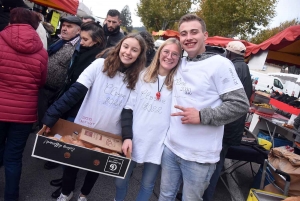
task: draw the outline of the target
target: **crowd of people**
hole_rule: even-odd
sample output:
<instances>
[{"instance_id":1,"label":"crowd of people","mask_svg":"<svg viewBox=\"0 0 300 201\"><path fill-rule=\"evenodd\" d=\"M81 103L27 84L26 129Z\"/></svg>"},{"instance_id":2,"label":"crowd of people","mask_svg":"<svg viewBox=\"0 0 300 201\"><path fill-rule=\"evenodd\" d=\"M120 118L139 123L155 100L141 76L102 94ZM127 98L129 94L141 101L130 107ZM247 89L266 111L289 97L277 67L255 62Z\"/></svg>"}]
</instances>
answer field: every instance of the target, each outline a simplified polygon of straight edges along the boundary
<instances>
[{"instance_id":1,"label":"crowd of people","mask_svg":"<svg viewBox=\"0 0 300 201\"><path fill-rule=\"evenodd\" d=\"M95 22L93 17L66 16L60 19L61 26L58 40L52 43L40 37L37 30L42 20L40 15L28 9L23 1L3 1L0 16L6 11L6 25L1 27L0 38L0 164L5 170L5 189L3 197L5 201L15 201L19 199L19 185L22 167L22 154L35 121L48 132L60 118L85 126L122 136L123 141L122 150L125 155L129 152L133 155L125 179L115 178L115 201L125 200L132 172L138 164L144 164L142 180L136 200L141 201L149 200L157 178L160 174L161 178L159 201L175 200L182 183L182 200L195 201L209 201L213 199L215 189L227 150L232 145L239 145L242 136L246 114L249 108L249 100L251 93L251 80L248 67L243 58L246 48L241 42L235 41L227 45L227 55L212 51L204 45L208 35L205 22L195 14L185 14L178 22L179 40L175 38L168 39L155 51L153 37L146 31L124 35L120 30L120 12L114 9L108 10L103 27ZM51 195L59 201L69 201L76 193L78 201L86 201L99 175L94 172L87 172L80 192L74 192L78 168L63 166L61 178L51 180L51 184L60 187ZM46 162L45 168L49 169L57 167L55 163ZM94 124L84 124L83 117L90 117ZM105 93L107 85L114 89L114 93ZM188 57L182 57L183 51L187 53Z\"/></svg>"}]
</instances>

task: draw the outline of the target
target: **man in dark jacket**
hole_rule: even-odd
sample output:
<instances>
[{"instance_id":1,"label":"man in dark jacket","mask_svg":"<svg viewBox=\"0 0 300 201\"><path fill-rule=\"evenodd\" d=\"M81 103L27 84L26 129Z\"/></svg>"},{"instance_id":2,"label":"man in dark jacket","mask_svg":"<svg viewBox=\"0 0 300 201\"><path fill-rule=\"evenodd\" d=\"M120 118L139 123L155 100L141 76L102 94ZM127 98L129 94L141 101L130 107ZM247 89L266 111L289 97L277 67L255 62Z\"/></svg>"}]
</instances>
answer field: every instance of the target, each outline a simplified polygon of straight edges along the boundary
<instances>
[{"instance_id":1,"label":"man in dark jacket","mask_svg":"<svg viewBox=\"0 0 300 201\"><path fill-rule=\"evenodd\" d=\"M107 38L107 43L106 48L108 48L116 45L124 36L124 34L120 32L120 28L121 22L120 17L120 13L118 10L112 9L108 11L107 16L105 20L105 23L103 27L105 34L105 35Z\"/></svg>"},{"instance_id":2,"label":"man in dark jacket","mask_svg":"<svg viewBox=\"0 0 300 201\"><path fill-rule=\"evenodd\" d=\"M66 78L68 68L73 54L78 43L80 43L80 27L82 22L80 18L73 16L68 16L61 19L61 23L62 25L60 39L49 47L48 50L49 61L48 66L48 72L47 81L45 85L39 92L39 125L42 129L42 125L41 120L45 113L48 107L53 103L56 98L58 94L57 94L63 86Z\"/></svg>"},{"instance_id":3,"label":"man in dark jacket","mask_svg":"<svg viewBox=\"0 0 300 201\"><path fill-rule=\"evenodd\" d=\"M203 199L205 201L209 201L213 200L213 195L224 163L227 152L230 146L240 145L245 125L246 115L245 115L233 122L225 125L224 130L223 142L222 149L220 155L220 161L217 163L215 172L211 178L210 183L204 194ZM226 48L227 52L226 57L231 60L235 67L238 76L245 90L245 91L249 101L252 93L252 85L250 73L248 66L244 61L244 56L246 48L242 42L238 41L232 41L228 43Z\"/></svg>"}]
</instances>

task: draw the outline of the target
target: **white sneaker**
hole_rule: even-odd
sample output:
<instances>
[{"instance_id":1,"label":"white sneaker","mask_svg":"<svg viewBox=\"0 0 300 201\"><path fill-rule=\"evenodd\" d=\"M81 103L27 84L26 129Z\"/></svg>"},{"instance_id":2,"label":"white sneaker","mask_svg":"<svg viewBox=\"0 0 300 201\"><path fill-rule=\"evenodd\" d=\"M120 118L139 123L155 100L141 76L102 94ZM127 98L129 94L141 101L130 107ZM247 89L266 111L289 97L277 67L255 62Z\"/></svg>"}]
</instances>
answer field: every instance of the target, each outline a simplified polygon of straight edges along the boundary
<instances>
[{"instance_id":1,"label":"white sneaker","mask_svg":"<svg viewBox=\"0 0 300 201\"><path fill-rule=\"evenodd\" d=\"M82 197L78 196L78 200L76 201L87 201L87 198L86 197Z\"/></svg>"},{"instance_id":2,"label":"white sneaker","mask_svg":"<svg viewBox=\"0 0 300 201\"><path fill-rule=\"evenodd\" d=\"M61 193L59 197L58 196L57 201L67 201L71 200L71 199L73 196L73 192L72 192L68 195L64 195Z\"/></svg>"}]
</instances>

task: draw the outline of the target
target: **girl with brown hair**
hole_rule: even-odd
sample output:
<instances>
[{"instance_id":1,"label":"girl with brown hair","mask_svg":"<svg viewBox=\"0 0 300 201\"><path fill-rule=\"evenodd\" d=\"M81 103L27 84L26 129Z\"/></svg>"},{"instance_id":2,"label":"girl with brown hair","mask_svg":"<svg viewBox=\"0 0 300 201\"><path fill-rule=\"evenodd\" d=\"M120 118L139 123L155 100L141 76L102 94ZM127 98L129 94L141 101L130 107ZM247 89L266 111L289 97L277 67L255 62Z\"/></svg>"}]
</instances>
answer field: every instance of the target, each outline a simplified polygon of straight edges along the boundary
<instances>
[{"instance_id":1,"label":"girl with brown hair","mask_svg":"<svg viewBox=\"0 0 300 201\"><path fill-rule=\"evenodd\" d=\"M46 127L46 133L50 132L50 128L54 125L60 116L61 116L76 104L84 96L84 100L75 119L75 123L121 136L121 127L120 120L121 112L125 105L129 96L131 90L135 88L140 71L144 68L146 59L145 53L146 51L146 46L142 37L136 33L125 37L118 43L105 60L100 58L96 60L89 66L85 69L78 79L63 96L54 103L47 111L42 121ZM57 201L67 201L72 198L76 180L76 176L78 172L77 168L67 166L64 170L62 186L62 193ZM91 172L87 172L84 183L77 201L87 201L86 196L89 194L97 179L99 174Z\"/></svg>"}]
</instances>

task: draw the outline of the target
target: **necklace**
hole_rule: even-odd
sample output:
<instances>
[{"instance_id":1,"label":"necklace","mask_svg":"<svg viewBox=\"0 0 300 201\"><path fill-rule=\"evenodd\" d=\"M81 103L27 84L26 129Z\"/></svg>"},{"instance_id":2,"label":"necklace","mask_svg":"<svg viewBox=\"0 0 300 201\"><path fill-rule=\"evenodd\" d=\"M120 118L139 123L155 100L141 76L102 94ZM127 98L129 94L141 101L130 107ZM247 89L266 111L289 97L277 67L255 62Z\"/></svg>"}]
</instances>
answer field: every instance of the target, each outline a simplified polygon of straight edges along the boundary
<instances>
[{"instance_id":1,"label":"necklace","mask_svg":"<svg viewBox=\"0 0 300 201\"><path fill-rule=\"evenodd\" d=\"M159 88L159 79L157 76L158 84L158 92L156 94L156 99L159 100L160 100L161 95L161 91L164 85L165 81L165 79L160 89Z\"/></svg>"}]
</instances>

